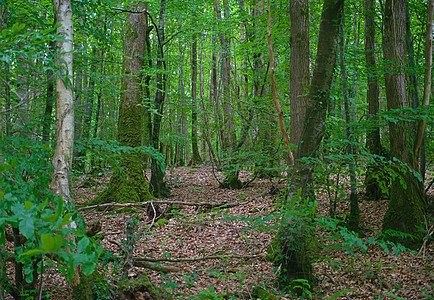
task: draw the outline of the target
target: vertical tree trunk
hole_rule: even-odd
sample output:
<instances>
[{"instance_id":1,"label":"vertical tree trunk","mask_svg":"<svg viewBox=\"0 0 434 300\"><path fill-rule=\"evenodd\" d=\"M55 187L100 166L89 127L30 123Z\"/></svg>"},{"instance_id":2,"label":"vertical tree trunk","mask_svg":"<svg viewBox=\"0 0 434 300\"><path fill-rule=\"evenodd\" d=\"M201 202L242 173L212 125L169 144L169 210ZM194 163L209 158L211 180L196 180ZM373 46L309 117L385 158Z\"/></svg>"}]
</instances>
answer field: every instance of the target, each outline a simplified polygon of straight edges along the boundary
<instances>
[{"instance_id":1,"label":"vertical tree trunk","mask_svg":"<svg viewBox=\"0 0 434 300\"><path fill-rule=\"evenodd\" d=\"M192 108L191 117L192 127L191 132L192 152L191 165L194 166L198 165L202 163L202 159L199 152L198 145L198 124L197 101L197 34L193 33L192 39L193 39L191 47L191 92ZM196 13L193 13L194 24L196 24Z\"/></svg>"},{"instance_id":2,"label":"vertical tree trunk","mask_svg":"<svg viewBox=\"0 0 434 300\"><path fill-rule=\"evenodd\" d=\"M177 139L175 146L175 166L185 166L185 153L187 150L188 145L184 141L185 137L184 132L184 128L186 127L185 104L185 93L184 70L184 59L183 46L181 41L179 41L179 73L178 85L179 101L177 117L177 125L176 130L177 134L180 138Z\"/></svg>"},{"instance_id":3,"label":"vertical tree trunk","mask_svg":"<svg viewBox=\"0 0 434 300\"><path fill-rule=\"evenodd\" d=\"M408 247L415 248L419 246L421 241L420 233L417 227L423 228L424 206L423 194L420 183L413 173L415 165L414 157L409 145L408 128L410 123L400 120L395 123L389 121L390 143L390 153L395 165L394 171L396 176L392 180L390 191L389 207L383 219L383 230L390 239L400 242ZM388 64L388 69L385 75L387 106L389 110L401 109L409 106L406 90L405 71L405 33L406 7L407 1L395 0L387 0L385 4L383 49L384 57ZM413 235L415 239L388 234L388 230L399 231Z\"/></svg>"},{"instance_id":4,"label":"vertical tree trunk","mask_svg":"<svg viewBox=\"0 0 434 300\"><path fill-rule=\"evenodd\" d=\"M357 184L354 160L354 148L353 144L354 142L352 126L352 105L351 105L348 93L348 78L346 70L345 55L345 9L342 15L341 28L340 57L341 79L345 110L345 117L347 125L346 128L346 137L348 141L347 151L348 149L348 164L350 176L350 214L347 220L347 227L351 230L357 232L359 231L360 213L358 202Z\"/></svg>"},{"instance_id":5,"label":"vertical tree trunk","mask_svg":"<svg viewBox=\"0 0 434 300\"><path fill-rule=\"evenodd\" d=\"M57 29L57 34L63 38L57 41L57 51L59 55L57 62L60 72L58 72L56 79L56 141L55 150L52 161L53 169L52 181L50 187L53 193L62 197L65 202L71 202L69 182L69 175L72 164L74 137L74 114L73 91L73 23L72 9L70 0L54 0L53 3L56 19L59 25ZM72 283L70 284L74 287L80 285L79 269L75 269ZM76 224L73 222L67 226L75 228Z\"/></svg>"},{"instance_id":6,"label":"vertical tree trunk","mask_svg":"<svg viewBox=\"0 0 434 300\"><path fill-rule=\"evenodd\" d=\"M231 69L230 54L230 46L231 42L230 37L230 33L227 28L220 32L221 56L221 73L222 91L222 95L223 123L223 127L221 128L222 150L227 151L233 150L235 146L236 140L235 131L232 118L231 98L232 100L230 82L231 84L230 73ZM228 0L223 0L223 12L225 20L229 19L230 15L229 9L230 11ZM220 0L215 0L215 8L218 22L221 23L222 18L221 15Z\"/></svg>"},{"instance_id":7,"label":"vertical tree trunk","mask_svg":"<svg viewBox=\"0 0 434 300\"><path fill-rule=\"evenodd\" d=\"M382 147L380 137L380 129L378 125L379 101L379 95L378 74L376 61L375 48L375 0L365 0L365 53L366 65L368 73L367 78L368 89L367 92L368 114L371 125L367 133L367 144L370 154L380 156L382 151ZM381 200L382 192L379 182L380 179L372 176L379 173L380 166L375 161L368 165L367 171L365 179L366 193L367 198L371 200Z\"/></svg>"},{"instance_id":8,"label":"vertical tree trunk","mask_svg":"<svg viewBox=\"0 0 434 300\"><path fill-rule=\"evenodd\" d=\"M126 18L125 27L124 53L123 57L120 95L118 129L117 139L122 146L135 147L142 146L143 136L143 77L142 70L145 63L145 57L147 45L147 19L145 13L128 13ZM118 203L146 201L152 198L144 173L145 170L141 154L132 152L123 154L120 158L120 164L121 170L116 169L111 178L108 186L92 203L116 202ZM146 9L146 5L143 1L135 5L137 10L142 10Z\"/></svg>"},{"instance_id":9,"label":"vertical tree trunk","mask_svg":"<svg viewBox=\"0 0 434 300\"><path fill-rule=\"evenodd\" d=\"M310 42L309 31L309 7L308 0L298 0L294 1L290 1L290 17L291 23L290 42L291 46L290 51L290 122L291 126L290 139L291 144L298 145L300 140L304 123L307 104L308 91L310 82L309 65ZM294 154L297 158L297 149Z\"/></svg>"},{"instance_id":10,"label":"vertical tree trunk","mask_svg":"<svg viewBox=\"0 0 434 300\"><path fill-rule=\"evenodd\" d=\"M327 108L330 102L329 96L336 60L336 51L339 34L339 26L342 16L344 0L325 0L323 6L317 51L316 61L309 93L308 104L305 121L298 149L300 158L310 158L310 161L296 160L290 179L290 185L287 200L289 207L296 207L296 202L299 198L303 199L313 196L313 178L314 164L311 159L317 157L317 151L324 135ZM311 259L309 255L309 244L313 234L308 228L306 221L307 216L298 216L294 213L285 213L277 238L279 245L279 254L274 262L281 268L278 277L279 283L284 287L288 287L294 279L302 278L309 281L313 280Z\"/></svg>"},{"instance_id":11,"label":"vertical tree trunk","mask_svg":"<svg viewBox=\"0 0 434 300\"><path fill-rule=\"evenodd\" d=\"M424 91L422 105L424 106L428 106L430 101L431 86L432 78L431 72L432 68L432 48L433 36L432 32L433 26L433 19L434 1L430 0L428 5L426 30L425 45L425 63L424 86ZM426 124L426 119L424 119L419 121L418 128L416 134L415 142L413 148L415 156L415 164L417 168L419 165L419 155L422 151L421 147L423 146L424 139L424 135ZM423 160L422 160L420 169L422 174L423 180L425 176L425 170Z\"/></svg>"},{"instance_id":12,"label":"vertical tree trunk","mask_svg":"<svg viewBox=\"0 0 434 300\"><path fill-rule=\"evenodd\" d=\"M158 34L157 57L157 69L158 71L156 75L156 90L154 102L154 108L156 112L153 117L153 123L151 144L157 151L159 148L159 142L161 123L163 112L163 107L166 90L166 75L164 71L166 70L166 65L164 61L164 55L163 48L165 40L164 35L164 30L166 6L166 0L161 0L160 7ZM164 172L163 170L155 158L151 158L151 179L150 181L154 197L167 197L171 194L169 189L164 181Z\"/></svg>"},{"instance_id":13,"label":"vertical tree trunk","mask_svg":"<svg viewBox=\"0 0 434 300\"><path fill-rule=\"evenodd\" d=\"M273 101L275 106L279 121L280 128L284 142L286 152L287 160L288 165L292 165L294 162L294 158L292 152L290 148L290 143L288 135L286 129L283 117L283 112L277 93L276 88L276 84L274 74L275 65L274 58L272 42L271 29L271 18L270 5L269 0L267 0L267 33L268 49L270 64L270 75L271 89Z\"/></svg>"}]
</instances>

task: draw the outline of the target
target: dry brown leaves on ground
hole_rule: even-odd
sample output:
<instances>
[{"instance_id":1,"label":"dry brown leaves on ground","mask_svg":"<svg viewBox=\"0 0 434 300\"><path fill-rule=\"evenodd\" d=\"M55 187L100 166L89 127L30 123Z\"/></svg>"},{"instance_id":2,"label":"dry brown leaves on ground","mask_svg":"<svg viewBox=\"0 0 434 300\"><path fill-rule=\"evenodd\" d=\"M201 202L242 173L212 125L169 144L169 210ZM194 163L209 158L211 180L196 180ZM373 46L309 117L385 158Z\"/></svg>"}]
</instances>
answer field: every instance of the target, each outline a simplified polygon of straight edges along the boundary
<instances>
[{"instance_id":1,"label":"dry brown leaves on ground","mask_svg":"<svg viewBox=\"0 0 434 300\"><path fill-rule=\"evenodd\" d=\"M254 286L260 286L284 299L290 299L290 295L280 295L274 285L275 276L273 264L265 260L267 249L276 232L276 216L279 211L274 200L276 196L264 193L272 187L271 180L257 179L247 188L240 190L220 189L210 167L195 168L177 168L169 171L167 178L172 187L172 195L168 200L188 202L234 203L252 199L246 204L230 208L208 209L192 206L177 207L174 216L163 226L151 226L145 210L139 209L134 213L126 213L119 210L82 212L87 223L97 219L102 222L102 246L116 255L120 254L118 244L125 239L125 222L133 215L140 217L139 236L134 252L135 256L155 258L159 263L180 268L179 272L163 273L143 268L134 268L135 273L147 272L153 283L162 287L176 299L188 299L198 294L210 296L194 299L253 299L252 291ZM321 245L320 259L314 264L314 272L318 281L311 298L346 299L425 299L433 296L433 262L434 248L432 242L425 250L424 256L408 251L397 256L390 250L388 254L380 246L369 244L365 251L352 247L353 254L349 254L347 249L338 246L333 234L320 226L317 235ZM362 241L377 237L381 227L381 221L386 209L387 201L375 202L360 201L361 220L366 236ZM46 276L45 285L54 299L67 299L70 292L64 278L52 269ZM89 201L104 188L109 179L103 178L95 187L83 188L79 179L75 189L75 200L79 204ZM110 263L100 270L114 290L121 272ZM318 191L318 215L327 216L329 202L327 194ZM348 211L348 203L340 201L337 205L337 216ZM284 179L279 184L275 178L273 184L284 190ZM247 181L251 175L247 173L241 173L242 180ZM228 298L213 298L213 295L226 295Z\"/></svg>"}]
</instances>

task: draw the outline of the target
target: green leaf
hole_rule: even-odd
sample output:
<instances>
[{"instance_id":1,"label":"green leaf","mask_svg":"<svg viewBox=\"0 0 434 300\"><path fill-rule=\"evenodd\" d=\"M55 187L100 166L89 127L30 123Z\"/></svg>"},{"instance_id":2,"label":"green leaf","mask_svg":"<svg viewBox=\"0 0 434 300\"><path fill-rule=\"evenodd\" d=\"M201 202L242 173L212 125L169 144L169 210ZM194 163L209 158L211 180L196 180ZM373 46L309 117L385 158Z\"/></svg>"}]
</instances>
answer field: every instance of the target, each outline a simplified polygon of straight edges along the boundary
<instances>
[{"instance_id":1,"label":"green leaf","mask_svg":"<svg viewBox=\"0 0 434 300\"><path fill-rule=\"evenodd\" d=\"M89 238L85 237L83 237L78 243L77 248L77 252L80 253L85 252L85 251L88 246L90 242Z\"/></svg>"},{"instance_id":2,"label":"green leaf","mask_svg":"<svg viewBox=\"0 0 434 300\"><path fill-rule=\"evenodd\" d=\"M88 275L92 273L95 269L95 264L93 263L85 263L82 268L82 270L84 274L84 275Z\"/></svg>"},{"instance_id":3,"label":"green leaf","mask_svg":"<svg viewBox=\"0 0 434 300\"><path fill-rule=\"evenodd\" d=\"M56 234L54 238L54 247L53 252L56 252L57 251L62 247L64 239L63 238L60 234Z\"/></svg>"},{"instance_id":4,"label":"green leaf","mask_svg":"<svg viewBox=\"0 0 434 300\"><path fill-rule=\"evenodd\" d=\"M62 220L62 222L63 223L59 224L59 227L66 225L72 222L71 217L72 217L72 213L69 213L65 214L65 215Z\"/></svg>"},{"instance_id":5,"label":"green leaf","mask_svg":"<svg viewBox=\"0 0 434 300\"><path fill-rule=\"evenodd\" d=\"M27 251L20 255L23 256L33 256L33 255L42 253L44 251L41 249L31 249Z\"/></svg>"},{"instance_id":6,"label":"green leaf","mask_svg":"<svg viewBox=\"0 0 434 300\"><path fill-rule=\"evenodd\" d=\"M45 222L46 221L54 224L59 218L59 217L58 213L54 213L54 214L44 217Z\"/></svg>"},{"instance_id":7,"label":"green leaf","mask_svg":"<svg viewBox=\"0 0 434 300\"><path fill-rule=\"evenodd\" d=\"M29 201L25 201L25 210L28 210L35 205L35 204Z\"/></svg>"},{"instance_id":8,"label":"green leaf","mask_svg":"<svg viewBox=\"0 0 434 300\"><path fill-rule=\"evenodd\" d=\"M32 218L31 217L27 217L25 218L19 222L19 229L22 234L28 239L29 239L33 236L34 232L34 222Z\"/></svg>"},{"instance_id":9,"label":"green leaf","mask_svg":"<svg viewBox=\"0 0 434 300\"><path fill-rule=\"evenodd\" d=\"M42 234L41 237L42 245L42 249L45 251L51 252L52 251L55 249L55 241L54 237L48 234Z\"/></svg>"}]
</instances>

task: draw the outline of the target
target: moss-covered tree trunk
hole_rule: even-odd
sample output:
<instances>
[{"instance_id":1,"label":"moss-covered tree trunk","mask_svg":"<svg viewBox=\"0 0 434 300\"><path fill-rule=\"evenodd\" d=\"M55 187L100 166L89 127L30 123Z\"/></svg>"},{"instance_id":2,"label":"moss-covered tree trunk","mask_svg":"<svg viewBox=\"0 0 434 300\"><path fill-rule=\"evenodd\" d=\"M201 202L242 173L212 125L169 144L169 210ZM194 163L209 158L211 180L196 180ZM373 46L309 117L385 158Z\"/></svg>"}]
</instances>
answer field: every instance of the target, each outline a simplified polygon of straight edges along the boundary
<instances>
[{"instance_id":1,"label":"moss-covered tree trunk","mask_svg":"<svg viewBox=\"0 0 434 300\"><path fill-rule=\"evenodd\" d=\"M119 109L118 132L117 138L122 146L134 147L138 147L142 145L142 121L143 111L142 104L143 98L142 81L143 77L141 71L145 63L144 58L146 51L147 18L145 14L129 13L126 18L125 27L124 53L122 69L121 90ZM148 200L152 197L144 174L144 168L140 154L132 153L124 153L120 159L120 169L116 169L107 188L95 199L94 203L115 202L121 203L130 202L138 202ZM141 4L136 6L138 10L144 9L144 5L142 1Z\"/></svg>"},{"instance_id":2,"label":"moss-covered tree trunk","mask_svg":"<svg viewBox=\"0 0 434 300\"><path fill-rule=\"evenodd\" d=\"M327 108L330 102L329 93L336 61L336 55L339 27L339 23L342 17L344 0L326 0L323 5L316 61L308 98L308 106L306 112L306 117L298 148L299 158L317 158L317 152L324 135ZM277 237L279 254L274 256L275 263L279 268L278 281L282 288L291 287L291 282L295 279L305 279L311 282L313 278L310 249L314 238L308 224L308 216L298 213L285 212L282 220L282 224ZM291 174L289 191L287 199L287 209L293 209L298 205L304 205L296 202L298 200L314 196L312 191L314 165L312 160L306 161L297 159Z\"/></svg>"},{"instance_id":3,"label":"moss-covered tree trunk","mask_svg":"<svg viewBox=\"0 0 434 300\"><path fill-rule=\"evenodd\" d=\"M421 237L417 227L423 228L424 214L424 197L421 183L414 174L419 171L415 164L412 146L409 142L409 129L410 123L402 120L395 122L389 122L390 142L390 154L396 165L394 170L396 175L393 179L390 190L390 196L389 207L383 219L383 230L392 240L397 241L408 247L417 248L421 242ZM406 1L396 0L387 0L385 4L383 53L388 66L385 79L387 106L390 111L409 107L406 88L405 59L405 41ZM399 237L388 234L388 230L398 231L413 235L414 238Z\"/></svg>"}]
</instances>

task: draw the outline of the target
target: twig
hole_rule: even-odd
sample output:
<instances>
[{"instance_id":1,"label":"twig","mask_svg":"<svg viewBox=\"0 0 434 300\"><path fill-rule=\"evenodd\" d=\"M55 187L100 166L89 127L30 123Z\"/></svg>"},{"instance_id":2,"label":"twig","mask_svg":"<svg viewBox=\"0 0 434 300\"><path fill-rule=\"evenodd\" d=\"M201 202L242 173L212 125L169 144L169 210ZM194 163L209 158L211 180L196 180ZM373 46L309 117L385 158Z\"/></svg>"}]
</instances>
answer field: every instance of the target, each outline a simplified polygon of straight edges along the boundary
<instances>
[{"instance_id":1,"label":"twig","mask_svg":"<svg viewBox=\"0 0 434 300\"><path fill-rule=\"evenodd\" d=\"M171 266L152 263L152 262L140 259L134 258L133 256L132 261L133 266L138 267L142 267L158 271L161 271L165 273L174 272L178 272L183 271L183 269L178 267ZM125 252L124 246L120 243L117 241L109 239L108 241L118 246L121 250ZM113 258L120 259L122 258L120 256L116 256Z\"/></svg>"}]
</instances>

